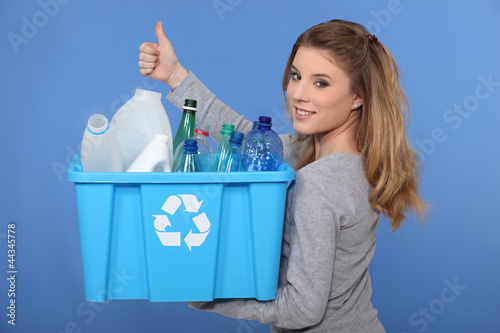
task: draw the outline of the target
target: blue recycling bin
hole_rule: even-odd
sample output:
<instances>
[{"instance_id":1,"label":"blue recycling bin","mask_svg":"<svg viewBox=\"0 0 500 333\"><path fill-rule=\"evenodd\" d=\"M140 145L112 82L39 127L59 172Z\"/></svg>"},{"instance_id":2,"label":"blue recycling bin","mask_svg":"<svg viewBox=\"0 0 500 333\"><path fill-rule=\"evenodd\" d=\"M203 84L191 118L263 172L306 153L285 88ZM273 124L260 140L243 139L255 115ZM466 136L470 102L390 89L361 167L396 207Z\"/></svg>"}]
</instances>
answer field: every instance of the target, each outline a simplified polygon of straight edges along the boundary
<instances>
[{"instance_id":1,"label":"blue recycling bin","mask_svg":"<svg viewBox=\"0 0 500 333\"><path fill-rule=\"evenodd\" d=\"M148 299L152 301L208 301L217 298L255 298L259 300L268 300L276 298L287 185L294 177L294 169L284 160L278 171L265 172L203 173L130 173L83 172L79 154L74 156L68 171L68 180L75 183L86 300L96 302L102 302L108 299Z\"/></svg>"}]
</instances>

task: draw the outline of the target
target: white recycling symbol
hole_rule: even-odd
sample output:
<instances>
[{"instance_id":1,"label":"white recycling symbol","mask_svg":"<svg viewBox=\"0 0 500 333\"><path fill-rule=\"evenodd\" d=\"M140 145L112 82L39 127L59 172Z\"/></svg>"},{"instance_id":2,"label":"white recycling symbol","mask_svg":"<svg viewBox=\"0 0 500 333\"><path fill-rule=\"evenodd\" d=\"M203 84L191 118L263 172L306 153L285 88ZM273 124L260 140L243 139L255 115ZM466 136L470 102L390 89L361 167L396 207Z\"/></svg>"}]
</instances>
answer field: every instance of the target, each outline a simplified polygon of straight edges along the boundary
<instances>
[{"instance_id":1,"label":"white recycling symbol","mask_svg":"<svg viewBox=\"0 0 500 333\"><path fill-rule=\"evenodd\" d=\"M166 200L161 209L167 213L168 215L153 215L155 218L154 224L155 230L163 246L181 246L181 232L169 231L168 232L167 227L173 228L167 216L173 216L177 211L181 204L184 203L185 208L184 212L191 212L198 213L199 210L203 201L198 201L195 195L188 194L186 195L172 195ZM211 224L206 214L204 212L192 218L192 219L199 232L195 232L191 229L184 239L184 241L191 252L192 246L201 246L204 242L210 231Z\"/></svg>"}]
</instances>

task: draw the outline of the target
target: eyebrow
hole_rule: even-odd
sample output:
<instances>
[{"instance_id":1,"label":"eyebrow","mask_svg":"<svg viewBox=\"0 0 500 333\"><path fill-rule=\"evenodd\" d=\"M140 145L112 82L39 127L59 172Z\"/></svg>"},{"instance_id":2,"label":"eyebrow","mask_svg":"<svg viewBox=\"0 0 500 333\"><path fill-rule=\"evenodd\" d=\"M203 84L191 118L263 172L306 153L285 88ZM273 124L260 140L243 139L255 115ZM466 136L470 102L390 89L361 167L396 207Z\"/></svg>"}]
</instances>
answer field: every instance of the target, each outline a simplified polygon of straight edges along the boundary
<instances>
[{"instance_id":1,"label":"eyebrow","mask_svg":"<svg viewBox=\"0 0 500 333\"><path fill-rule=\"evenodd\" d=\"M314 74L311 76L318 77L324 77L330 79L332 78L327 74L321 73L316 73L318 74ZM290 67L291 70L296 70L294 71L300 72L296 67L292 64Z\"/></svg>"}]
</instances>

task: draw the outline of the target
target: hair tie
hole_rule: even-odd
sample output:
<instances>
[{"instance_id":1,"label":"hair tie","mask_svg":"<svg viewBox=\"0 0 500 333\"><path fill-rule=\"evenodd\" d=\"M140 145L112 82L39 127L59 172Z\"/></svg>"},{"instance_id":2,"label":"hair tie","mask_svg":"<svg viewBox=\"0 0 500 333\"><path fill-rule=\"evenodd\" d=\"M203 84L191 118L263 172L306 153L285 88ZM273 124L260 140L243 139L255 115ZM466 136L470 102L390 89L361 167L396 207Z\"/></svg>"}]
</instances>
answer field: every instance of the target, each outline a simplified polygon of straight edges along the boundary
<instances>
[{"instance_id":1,"label":"hair tie","mask_svg":"<svg viewBox=\"0 0 500 333\"><path fill-rule=\"evenodd\" d=\"M377 37L374 35L368 35L366 36L370 42L374 42L378 41Z\"/></svg>"}]
</instances>

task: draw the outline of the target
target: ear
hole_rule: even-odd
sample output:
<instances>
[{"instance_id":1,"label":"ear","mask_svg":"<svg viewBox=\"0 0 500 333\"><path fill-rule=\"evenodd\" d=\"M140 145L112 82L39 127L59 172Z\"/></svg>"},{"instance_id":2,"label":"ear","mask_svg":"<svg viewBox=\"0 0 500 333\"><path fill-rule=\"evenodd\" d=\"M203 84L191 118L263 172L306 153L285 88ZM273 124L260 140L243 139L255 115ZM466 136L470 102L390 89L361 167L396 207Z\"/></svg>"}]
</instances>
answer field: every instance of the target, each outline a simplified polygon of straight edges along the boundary
<instances>
[{"instance_id":1,"label":"ear","mask_svg":"<svg viewBox=\"0 0 500 333\"><path fill-rule=\"evenodd\" d=\"M351 105L351 110L355 110L359 108L363 104L363 100L360 96L356 95Z\"/></svg>"}]
</instances>

